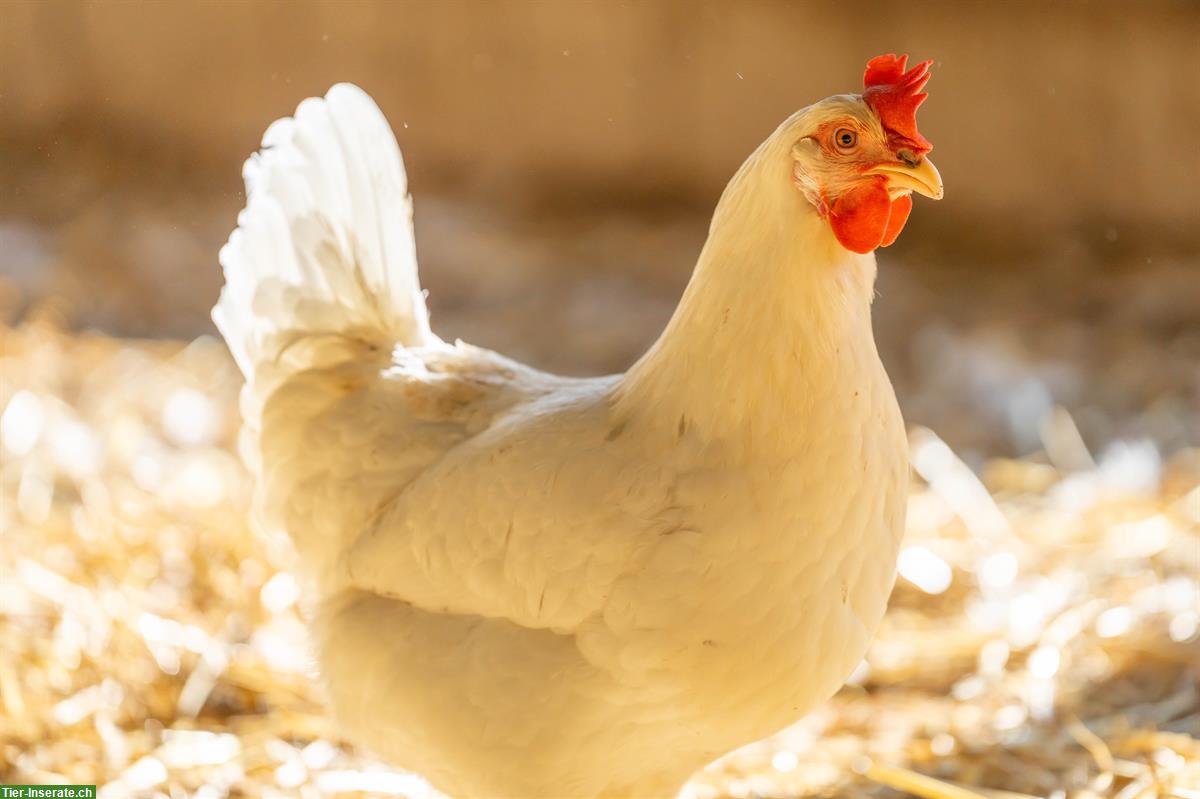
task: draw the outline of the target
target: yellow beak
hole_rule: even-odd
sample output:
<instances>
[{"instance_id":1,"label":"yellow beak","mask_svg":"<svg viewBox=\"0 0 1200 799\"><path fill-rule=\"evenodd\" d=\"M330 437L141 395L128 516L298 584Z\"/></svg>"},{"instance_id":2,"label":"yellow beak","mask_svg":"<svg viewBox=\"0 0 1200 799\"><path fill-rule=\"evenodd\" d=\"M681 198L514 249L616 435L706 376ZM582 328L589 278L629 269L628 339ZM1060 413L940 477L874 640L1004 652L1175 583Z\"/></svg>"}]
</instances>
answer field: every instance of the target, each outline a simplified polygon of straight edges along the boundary
<instances>
[{"instance_id":1,"label":"yellow beak","mask_svg":"<svg viewBox=\"0 0 1200 799\"><path fill-rule=\"evenodd\" d=\"M937 169L928 158L923 158L914 166L910 167L901 163L879 165L867 171L867 174L883 175L887 178L889 191L895 195L907 192L915 192L935 200L941 200L944 194L942 179Z\"/></svg>"}]
</instances>

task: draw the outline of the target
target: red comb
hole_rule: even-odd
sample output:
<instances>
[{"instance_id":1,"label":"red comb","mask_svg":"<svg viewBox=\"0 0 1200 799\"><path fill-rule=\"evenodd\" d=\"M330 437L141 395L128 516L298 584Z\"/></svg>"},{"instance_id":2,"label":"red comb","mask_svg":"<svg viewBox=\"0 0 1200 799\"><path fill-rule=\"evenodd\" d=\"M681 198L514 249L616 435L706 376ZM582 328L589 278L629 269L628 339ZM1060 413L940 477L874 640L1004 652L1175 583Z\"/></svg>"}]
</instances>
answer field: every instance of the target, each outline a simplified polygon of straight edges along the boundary
<instances>
[{"instance_id":1,"label":"red comb","mask_svg":"<svg viewBox=\"0 0 1200 799\"><path fill-rule=\"evenodd\" d=\"M917 155L922 155L932 149L932 144L918 132L915 117L917 109L928 95L920 92L930 77L929 68L933 61L924 61L905 72L907 55L888 54L875 57L868 62L864 76L864 100L878 115L886 131L903 147L914 150Z\"/></svg>"}]
</instances>

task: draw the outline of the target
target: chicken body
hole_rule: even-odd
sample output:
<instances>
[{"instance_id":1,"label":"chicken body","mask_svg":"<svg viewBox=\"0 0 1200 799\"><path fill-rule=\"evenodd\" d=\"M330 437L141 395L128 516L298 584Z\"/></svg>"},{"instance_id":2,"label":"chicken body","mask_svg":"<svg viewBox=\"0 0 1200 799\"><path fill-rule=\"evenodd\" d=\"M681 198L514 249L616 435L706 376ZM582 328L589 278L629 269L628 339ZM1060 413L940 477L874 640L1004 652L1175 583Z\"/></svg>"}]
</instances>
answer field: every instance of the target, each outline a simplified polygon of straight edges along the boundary
<instances>
[{"instance_id":1,"label":"chicken body","mask_svg":"<svg viewBox=\"0 0 1200 799\"><path fill-rule=\"evenodd\" d=\"M875 258L844 249L826 221L789 179L794 131L814 122L799 111L748 160L723 194L692 281L660 341L624 375L579 380L548 375L472 345L444 343L431 332L418 283L403 165L387 124L365 93L343 84L268 130L265 151L247 163L248 206L222 256L228 284L214 315L244 373L245 456L258 473L261 522L288 530L315 593L314 642L336 717L352 737L456 797L671 796L694 770L727 751L781 729L830 696L858 663L885 609L903 523L907 468L903 423L869 325Z\"/></svg>"}]
</instances>

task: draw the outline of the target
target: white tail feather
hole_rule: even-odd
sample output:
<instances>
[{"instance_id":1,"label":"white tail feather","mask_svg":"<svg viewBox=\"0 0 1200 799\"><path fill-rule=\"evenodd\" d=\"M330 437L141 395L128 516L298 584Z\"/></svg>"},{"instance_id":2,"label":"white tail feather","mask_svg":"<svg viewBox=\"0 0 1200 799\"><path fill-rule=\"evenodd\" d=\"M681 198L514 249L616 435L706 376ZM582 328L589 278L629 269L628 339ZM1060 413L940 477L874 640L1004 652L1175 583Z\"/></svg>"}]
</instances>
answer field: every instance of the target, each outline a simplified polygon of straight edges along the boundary
<instances>
[{"instance_id":1,"label":"white tail feather","mask_svg":"<svg viewBox=\"0 0 1200 799\"><path fill-rule=\"evenodd\" d=\"M345 345L349 339L380 347L429 345L439 341L431 331L419 282L411 222L412 210L401 154L389 125L371 98L355 85L337 84L323 97L302 101L294 117L278 120L264 133L262 150L247 161L243 170L248 202L238 218L238 226L219 255L226 283L212 315L247 381L247 394L260 400L273 383L305 362L284 357L290 347L307 339Z\"/></svg>"}]
</instances>

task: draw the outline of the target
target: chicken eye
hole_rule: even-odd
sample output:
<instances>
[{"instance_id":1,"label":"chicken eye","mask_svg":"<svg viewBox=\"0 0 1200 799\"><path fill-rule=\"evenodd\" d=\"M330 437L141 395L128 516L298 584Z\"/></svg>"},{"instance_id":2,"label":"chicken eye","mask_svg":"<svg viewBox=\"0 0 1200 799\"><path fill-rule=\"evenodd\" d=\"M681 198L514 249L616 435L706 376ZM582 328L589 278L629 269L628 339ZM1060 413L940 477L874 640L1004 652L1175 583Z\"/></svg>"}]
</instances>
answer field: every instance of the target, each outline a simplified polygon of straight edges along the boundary
<instances>
[{"instance_id":1,"label":"chicken eye","mask_svg":"<svg viewBox=\"0 0 1200 799\"><path fill-rule=\"evenodd\" d=\"M834 140L838 149L844 151L850 151L856 146L858 138L856 132L851 129L845 128L841 128L836 131L834 135Z\"/></svg>"}]
</instances>

